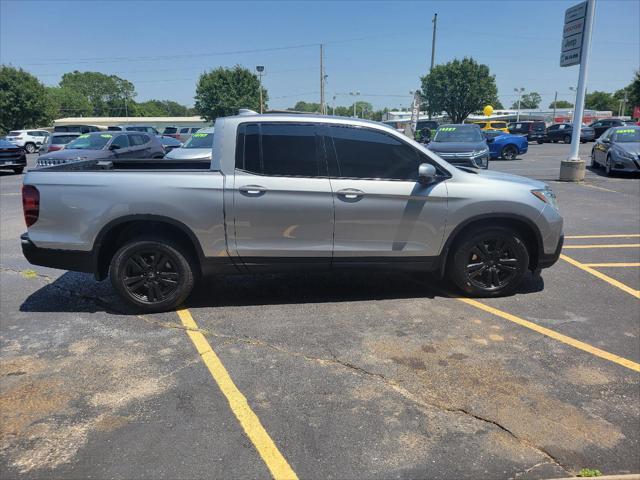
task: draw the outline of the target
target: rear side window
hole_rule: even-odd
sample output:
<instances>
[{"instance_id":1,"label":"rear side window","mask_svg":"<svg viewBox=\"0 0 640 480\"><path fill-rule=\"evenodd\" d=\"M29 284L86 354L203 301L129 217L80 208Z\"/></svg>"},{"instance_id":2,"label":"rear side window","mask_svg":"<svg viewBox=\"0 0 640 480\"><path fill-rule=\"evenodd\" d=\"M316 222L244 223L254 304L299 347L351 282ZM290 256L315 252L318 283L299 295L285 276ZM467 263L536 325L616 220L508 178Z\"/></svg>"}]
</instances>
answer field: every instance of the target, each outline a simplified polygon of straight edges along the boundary
<instances>
[{"instance_id":1,"label":"rear side window","mask_svg":"<svg viewBox=\"0 0 640 480\"><path fill-rule=\"evenodd\" d=\"M166 134L173 134L177 133L177 128L175 127L165 127L163 133Z\"/></svg>"},{"instance_id":2,"label":"rear side window","mask_svg":"<svg viewBox=\"0 0 640 480\"><path fill-rule=\"evenodd\" d=\"M41 133L37 131L28 131L27 134L31 136L41 136Z\"/></svg>"},{"instance_id":3,"label":"rear side window","mask_svg":"<svg viewBox=\"0 0 640 480\"><path fill-rule=\"evenodd\" d=\"M275 124L249 124L240 127L238 138L237 163L237 168L253 173L274 176L289 176L312 177L322 176L317 150L316 125L301 124L273 123Z\"/></svg>"},{"instance_id":4,"label":"rear side window","mask_svg":"<svg viewBox=\"0 0 640 480\"><path fill-rule=\"evenodd\" d=\"M149 141L149 137L145 135L138 135L134 134L129 136L130 142L132 146L138 146L146 144Z\"/></svg>"},{"instance_id":5,"label":"rear side window","mask_svg":"<svg viewBox=\"0 0 640 480\"><path fill-rule=\"evenodd\" d=\"M119 135L112 141L111 145L116 145L120 147L121 148L127 148L129 147L129 143L128 136L126 135Z\"/></svg>"},{"instance_id":6,"label":"rear side window","mask_svg":"<svg viewBox=\"0 0 640 480\"><path fill-rule=\"evenodd\" d=\"M364 128L330 126L329 130L338 162L338 171L331 175L340 178L360 178L416 181L418 177L418 169L420 158L416 150L388 134Z\"/></svg>"},{"instance_id":7,"label":"rear side window","mask_svg":"<svg viewBox=\"0 0 640 480\"><path fill-rule=\"evenodd\" d=\"M200 127L195 127L190 129L191 131L191 133L195 133L199 131L200 129Z\"/></svg>"},{"instance_id":8,"label":"rear side window","mask_svg":"<svg viewBox=\"0 0 640 480\"><path fill-rule=\"evenodd\" d=\"M182 128L180 131L180 133L189 133L189 128Z\"/></svg>"}]
</instances>

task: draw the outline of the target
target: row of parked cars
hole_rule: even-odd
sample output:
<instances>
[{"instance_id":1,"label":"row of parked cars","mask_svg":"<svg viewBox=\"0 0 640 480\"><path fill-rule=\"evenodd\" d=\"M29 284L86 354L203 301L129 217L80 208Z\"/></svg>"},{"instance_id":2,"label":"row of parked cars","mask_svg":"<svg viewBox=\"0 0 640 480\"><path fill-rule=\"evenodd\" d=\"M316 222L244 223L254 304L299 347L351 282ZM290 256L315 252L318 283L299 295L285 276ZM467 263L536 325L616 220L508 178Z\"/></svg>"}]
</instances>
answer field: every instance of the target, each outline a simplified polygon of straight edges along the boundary
<instances>
[{"instance_id":1,"label":"row of parked cars","mask_svg":"<svg viewBox=\"0 0 640 480\"><path fill-rule=\"evenodd\" d=\"M53 133L42 129L34 130L12 130L0 143L0 167L7 169L11 169L16 173L22 173L26 165L26 154L39 151L38 166L46 166L89 159L96 160L106 160L118 158L127 159L173 159L210 160L213 140L213 129L197 127L166 127L162 133L153 127L146 125L117 125L104 128L91 125L66 125L54 127Z\"/></svg>"}]
</instances>

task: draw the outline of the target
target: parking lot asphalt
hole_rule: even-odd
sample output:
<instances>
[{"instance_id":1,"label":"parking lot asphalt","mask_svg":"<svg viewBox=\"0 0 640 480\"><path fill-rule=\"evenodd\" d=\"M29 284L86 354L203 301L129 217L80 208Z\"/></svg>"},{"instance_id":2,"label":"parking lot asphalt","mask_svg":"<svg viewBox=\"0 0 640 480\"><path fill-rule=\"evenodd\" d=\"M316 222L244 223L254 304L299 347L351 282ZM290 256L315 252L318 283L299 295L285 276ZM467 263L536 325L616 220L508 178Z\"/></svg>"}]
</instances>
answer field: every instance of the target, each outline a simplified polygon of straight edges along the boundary
<instances>
[{"instance_id":1,"label":"parking lot asphalt","mask_svg":"<svg viewBox=\"0 0 640 480\"><path fill-rule=\"evenodd\" d=\"M584 183L558 183L559 161L569 152L566 145L534 143L520 160L492 162L490 168L545 180L557 192L567 234L562 260L539 276L531 276L514 296L480 301L464 298L434 278L412 274L363 273L276 275L212 278L192 295L183 311L149 315L132 315L116 298L108 282L97 282L89 275L30 266L20 253L19 236L24 230L20 201L21 175L0 173L0 470L1 478L319 478L513 478L528 479L572 476L583 468L597 468L604 474L640 472L640 177L623 175L606 178L601 171L588 171ZM580 146L585 158L593 144Z\"/></svg>"}]
</instances>

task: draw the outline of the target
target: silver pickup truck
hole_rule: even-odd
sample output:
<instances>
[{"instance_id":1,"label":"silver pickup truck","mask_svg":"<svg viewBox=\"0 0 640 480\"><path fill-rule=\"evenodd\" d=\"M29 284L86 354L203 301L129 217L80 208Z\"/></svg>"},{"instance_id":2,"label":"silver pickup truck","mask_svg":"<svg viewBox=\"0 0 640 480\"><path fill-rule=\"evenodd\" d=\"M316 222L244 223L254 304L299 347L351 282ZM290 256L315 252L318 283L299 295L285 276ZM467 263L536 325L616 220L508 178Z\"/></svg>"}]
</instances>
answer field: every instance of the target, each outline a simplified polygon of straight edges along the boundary
<instances>
[{"instance_id":1,"label":"silver pickup truck","mask_svg":"<svg viewBox=\"0 0 640 480\"><path fill-rule=\"evenodd\" d=\"M219 118L215 123L213 160L209 163L156 160L86 161L32 170L24 177L23 202L28 232L21 237L23 254L33 264L92 273L100 280L110 276L114 288L129 303L146 312L173 309L186 299L197 280L209 274L229 274L297 270L355 268L374 268L430 271L449 278L468 296L497 296L514 292L527 270L537 271L556 262L563 242L562 223L553 192L542 182L500 173L453 167L433 153L383 124L347 118L272 114Z\"/></svg>"}]
</instances>

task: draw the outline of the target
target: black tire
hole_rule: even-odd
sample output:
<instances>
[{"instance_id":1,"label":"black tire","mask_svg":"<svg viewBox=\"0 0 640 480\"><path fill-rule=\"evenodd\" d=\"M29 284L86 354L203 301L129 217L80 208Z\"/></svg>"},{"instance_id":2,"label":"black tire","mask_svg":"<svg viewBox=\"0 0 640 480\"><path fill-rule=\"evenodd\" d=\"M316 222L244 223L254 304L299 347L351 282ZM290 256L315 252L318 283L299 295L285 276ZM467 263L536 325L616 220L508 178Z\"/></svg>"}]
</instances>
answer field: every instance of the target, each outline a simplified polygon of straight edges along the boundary
<instances>
[{"instance_id":1,"label":"black tire","mask_svg":"<svg viewBox=\"0 0 640 480\"><path fill-rule=\"evenodd\" d=\"M113 286L123 300L138 311L151 312L174 310L183 303L192 291L195 281L194 274L195 270L194 265L185 249L170 240L159 237L149 237L133 239L118 250L113 257L110 266L110 279Z\"/></svg>"},{"instance_id":2,"label":"black tire","mask_svg":"<svg viewBox=\"0 0 640 480\"><path fill-rule=\"evenodd\" d=\"M563 138L563 142L566 144L570 144L571 142L571 135L565 135Z\"/></svg>"},{"instance_id":3,"label":"black tire","mask_svg":"<svg viewBox=\"0 0 640 480\"><path fill-rule=\"evenodd\" d=\"M17 168L13 168L14 173L17 174L22 174L24 170L24 167L15 167Z\"/></svg>"},{"instance_id":4,"label":"black tire","mask_svg":"<svg viewBox=\"0 0 640 480\"><path fill-rule=\"evenodd\" d=\"M518 152L517 146L513 145L506 145L501 151L500 155L502 159L507 160L515 160L517 156Z\"/></svg>"},{"instance_id":5,"label":"black tire","mask_svg":"<svg viewBox=\"0 0 640 480\"><path fill-rule=\"evenodd\" d=\"M611 176L612 172L611 163L611 156L608 154L606 158L605 165L605 172L607 176Z\"/></svg>"},{"instance_id":6,"label":"black tire","mask_svg":"<svg viewBox=\"0 0 640 480\"><path fill-rule=\"evenodd\" d=\"M591 162L590 166L592 170L599 168L599 165L595 157L595 150L592 150L591 155Z\"/></svg>"},{"instance_id":7,"label":"black tire","mask_svg":"<svg viewBox=\"0 0 640 480\"><path fill-rule=\"evenodd\" d=\"M457 241L453 249L447 272L452 282L466 294L475 297L496 297L510 294L519 286L529 265L529 253L523 240L515 230L505 227L485 227L468 231Z\"/></svg>"},{"instance_id":8,"label":"black tire","mask_svg":"<svg viewBox=\"0 0 640 480\"><path fill-rule=\"evenodd\" d=\"M544 140L537 140L537 143L540 145L544 143Z\"/></svg>"},{"instance_id":9,"label":"black tire","mask_svg":"<svg viewBox=\"0 0 640 480\"><path fill-rule=\"evenodd\" d=\"M36 151L36 147L35 144L31 143L26 143L24 147L27 153L32 154Z\"/></svg>"}]
</instances>

